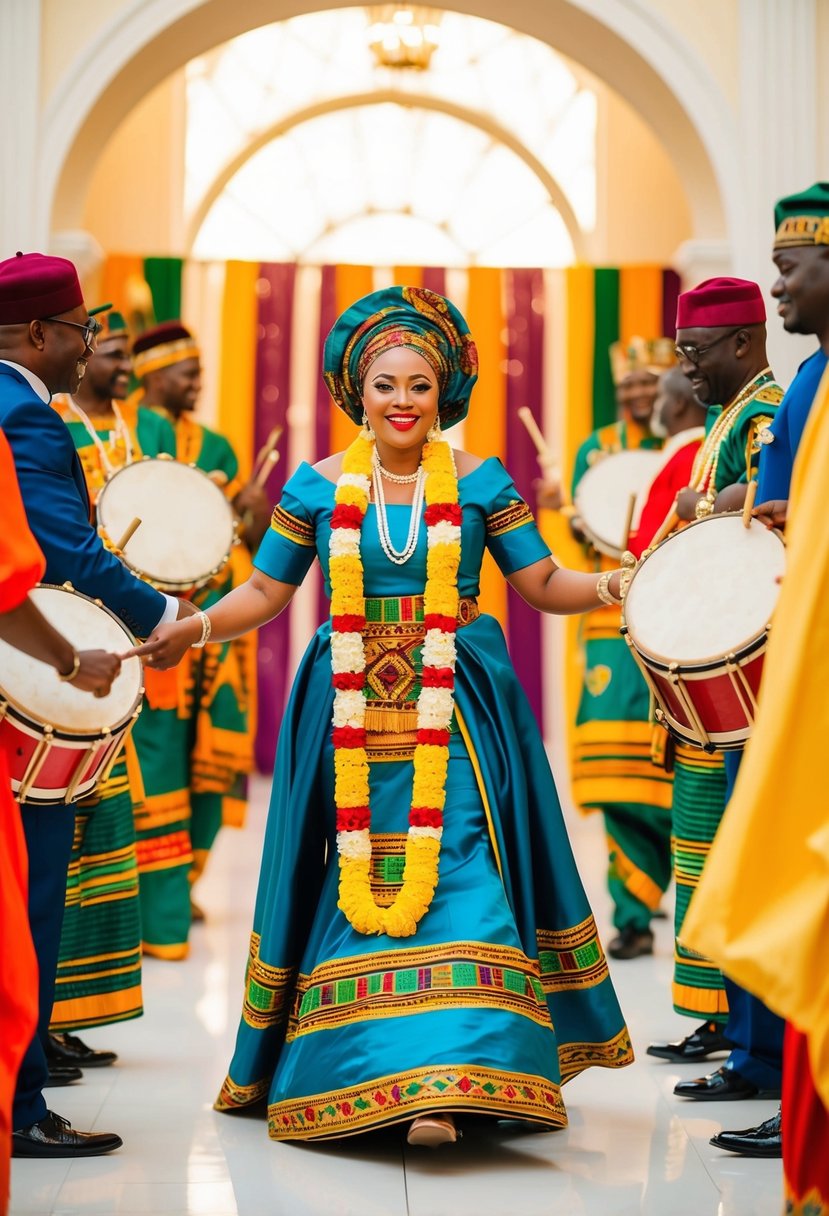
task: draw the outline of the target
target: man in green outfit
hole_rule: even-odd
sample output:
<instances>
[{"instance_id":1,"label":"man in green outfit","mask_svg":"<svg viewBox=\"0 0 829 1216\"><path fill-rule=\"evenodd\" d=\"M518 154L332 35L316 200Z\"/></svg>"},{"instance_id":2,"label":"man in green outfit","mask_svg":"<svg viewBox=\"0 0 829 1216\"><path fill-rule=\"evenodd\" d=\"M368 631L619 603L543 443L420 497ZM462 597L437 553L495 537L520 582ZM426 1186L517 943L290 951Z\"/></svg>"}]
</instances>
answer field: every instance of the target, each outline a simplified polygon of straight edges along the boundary
<instances>
[{"instance_id":1,"label":"man in green outfit","mask_svg":"<svg viewBox=\"0 0 829 1216\"><path fill-rule=\"evenodd\" d=\"M90 1049L75 1032L142 1015L141 937L134 815L144 795L130 738L104 782L78 804L69 870L54 1002L46 1053L52 1084L64 1083L77 1075L77 1070L107 1066L116 1060L115 1052ZM130 333L123 317L115 311L104 314L97 347L87 363L87 371L75 393L56 395L50 402L66 424L79 455L92 509L108 476L142 456L175 455L175 435L168 421L126 399L131 371Z\"/></svg>"},{"instance_id":2,"label":"man in green outfit","mask_svg":"<svg viewBox=\"0 0 829 1216\"><path fill-rule=\"evenodd\" d=\"M145 670L147 702L134 732L145 790L144 804L136 818L144 952L171 961L187 957L190 920L203 914L190 900L190 889L203 870L210 849L221 824L241 825L246 807L246 775L251 769L256 696L254 639L247 636L232 643L212 644L192 652L174 674ZM263 489L239 483L237 457L226 437L192 418L202 385L199 347L190 331L177 320L144 332L133 345L133 370L142 387L137 399L174 429L176 459L199 467L216 481L245 523L242 533L244 544L234 546L227 568L192 598L204 610L245 579L250 571L250 550L255 549L270 521L270 503Z\"/></svg>"},{"instance_id":3,"label":"man in green outfit","mask_svg":"<svg viewBox=\"0 0 829 1216\"><path fill-rule=\"evenodd\" d=\"M747 481L755 478L764 434L775 415L784 392L773 377L766 353L765 305L758 284L730 277L708 280L678 298L676 353L679 364L699 399L708 407L705 438L694 463L689 486L679 497L675 514L681 519L702 518L715 510L715 500L724 487L741 483L740 506ZM726 804L726 777L723 753L707 753L677 741L674 761L673 840L676 893L673 1001L675 1012L702 1022L680 1041L651 1043L647 1054L674 1062L694 1062L731 1050L724 1032L729 1010L723 974L710 962L682 945L680 938L687 907L697 885Z\"/></svg>"},{"instance_id":4,"label":"man in green outfit","mask_svg":"<svg viewBox=\"0 0 829 1216\"><path fill-rule=\"evenodd\" d=\"M613 919L617 934L607 945L607 953L616 959L629 959L653 952L653 935L649 926L671 877L670 830L671 776L651 763L650 694L620 632L621 608L607 605L585 615L580 629L584 653L584 679L575 730L573 769L573 796L582 811L603 811L608 845L608 886L614 906ZM649 430L661 374L674 364L673 342L665 337L648 341L636 337L626 344L615 343L610 352L619 416L617 421L593 432L581 446L576 458L572 488L574 499L580 479L596 461L617 452L634 449L660 449L663 441ZM590 550L596 569L614 569L618 562ZM570 523L576 539L585 539L577 516Z\"/></svg>"}]
</instances>

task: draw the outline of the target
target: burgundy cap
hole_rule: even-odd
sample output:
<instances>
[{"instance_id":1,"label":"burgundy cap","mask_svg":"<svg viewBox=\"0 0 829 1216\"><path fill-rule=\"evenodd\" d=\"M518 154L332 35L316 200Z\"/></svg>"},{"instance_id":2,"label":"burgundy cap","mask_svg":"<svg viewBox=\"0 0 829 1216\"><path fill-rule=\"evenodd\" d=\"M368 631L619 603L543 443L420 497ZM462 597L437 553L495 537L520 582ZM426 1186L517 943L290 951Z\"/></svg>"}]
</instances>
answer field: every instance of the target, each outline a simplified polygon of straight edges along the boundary
<instances>
[{"instance_id":1,"label":"burgundy cap","mask_svg":"<svg viewBox=\"0 0 829 1216\"><path fill-rule=\"evenodd\" d=\"M20 254L0 262L0 325L23 323L38 319L44 319L67 312L83 304L83 295L75 266L72 262L64 258L37 253Z\"/></svg>"},{"instance_id":2,"label":"burgundy cap","mask_svg":"<svg viewBox=\"0 0 829 1216\"><path fill-rule=\"evenodd\" d=\"M761 324L766 321L765 306L760 288L755 282L729 277L722 277L706 280L693 289L683 293L678 298L676 328L712 328Z\"/></svg>"},{"instance_id":3,"label":"burgundy cap","mask_svg":"<svg viewBox=\"0 0 829 1216\"><path fill-rule=\"evenodd\" d=\"M136 339L133 349L134 354L140 354L144 352L169 343L185 340L194 341L192 334L179 320L163 322L151 329L146 330Z\"/></svg>"}]
</instances>

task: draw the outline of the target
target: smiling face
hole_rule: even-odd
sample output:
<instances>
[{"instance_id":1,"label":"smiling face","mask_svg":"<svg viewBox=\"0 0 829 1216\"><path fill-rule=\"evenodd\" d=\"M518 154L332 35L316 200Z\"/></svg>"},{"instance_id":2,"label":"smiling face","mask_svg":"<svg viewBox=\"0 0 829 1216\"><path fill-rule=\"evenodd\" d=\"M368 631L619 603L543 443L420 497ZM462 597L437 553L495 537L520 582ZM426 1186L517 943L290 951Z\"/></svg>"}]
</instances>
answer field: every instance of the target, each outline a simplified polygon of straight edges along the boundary
<instances>
[{"instance_id":1,"label":"smiling face","mask_svg":"<svg viewBox=\"0 0 829 1216\"><path fill-rule=\"evenodd\" d=\"M127 395L131 369L131 363L128 338L124 336L107 340L98 347L89 362L84 382L84 392L102 402L109 403L112 399L123 400Z\"/></svg>"},{"instance_id":2,"label":"smiling face","mask_svg":"<svg viewBox=\"0 0 829 1216\"><path fill-rule=\"evenodd\" d=\"M620 381L616 389L617 403L621 411L641 426L648 428L653 412L658 390L658 376L644 369L631 372Z\"/></svg>"},{"instance_id":3,"label":"smiling face","mask_svg":"<svg viewBox=\"0 0 829 1216\"><path fill-rule=\"evenodd\" d=\"M439 399L439 388L435 372L426 359L411 348L399 346L385 351L368 367L363 386L363 403L369 424L379 444L393 451L403 452L422 447L437 416Z\"/></svg>"},{"instance_id":4,"label":"smiling face","mask_svg":"<svg viewBox=\"0 0 829 1216\"><path fill-rule=\"evenodd\" d=\"M156 378L153 388L155 399L177 419L181 414L195 410L201 389L201 366L198 358L190 357L150 375Z\"/></svg>"},{"instance_id":5,"label":"smiling face","mask_svg":"<svg viewBox=\"0 0 829 1216\"><path fill-rule=\"evenodd\" d=\"M823 337L829 332L829 249L824 246L799 246L776 251L773 259L780 275L772 287L771 294L777 301L777 312L782 317L785 330L790 333L813 334Z\"/></svg>"}]
</instances>

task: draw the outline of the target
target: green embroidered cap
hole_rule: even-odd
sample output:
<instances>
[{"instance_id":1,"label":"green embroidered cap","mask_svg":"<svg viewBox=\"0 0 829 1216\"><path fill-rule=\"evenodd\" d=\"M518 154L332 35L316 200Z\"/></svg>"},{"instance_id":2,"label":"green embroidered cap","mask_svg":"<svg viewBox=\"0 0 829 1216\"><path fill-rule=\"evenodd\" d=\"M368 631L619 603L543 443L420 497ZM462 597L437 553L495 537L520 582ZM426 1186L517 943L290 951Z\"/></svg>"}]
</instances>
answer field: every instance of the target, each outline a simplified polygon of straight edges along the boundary
<instances>
[{"instance_id":1,"label":"green embroidered cap","mask_svg":"<svg viewBox=\"0 0 829 1216\"><path fill-rule=\"evenodd\" d=\"M829 245L829 182L816 182L813 186L802 192L788 196L778 201L775 207L775 249L803 246Z\"/></svg>"},{"instance_id":2,"label":"green embroidered cap","mask_svg":"<svg viewBox=\"0 0 829 1216\"><path fill-rule=\"evenodd\" d=\"M396 286L372 293L357 301L340 316L327 337L323 353L323 377L334 401L358 425L362 418L362 386L365 374L373 361L387 349L402 345L414 349L430 363L437 376L440 392L439 416L442 427L446 428L461 420L468 411L471 392L477 378L478 363L477 350L464 317L449 300L428 289Z\"/></svg>"}]
</instances>

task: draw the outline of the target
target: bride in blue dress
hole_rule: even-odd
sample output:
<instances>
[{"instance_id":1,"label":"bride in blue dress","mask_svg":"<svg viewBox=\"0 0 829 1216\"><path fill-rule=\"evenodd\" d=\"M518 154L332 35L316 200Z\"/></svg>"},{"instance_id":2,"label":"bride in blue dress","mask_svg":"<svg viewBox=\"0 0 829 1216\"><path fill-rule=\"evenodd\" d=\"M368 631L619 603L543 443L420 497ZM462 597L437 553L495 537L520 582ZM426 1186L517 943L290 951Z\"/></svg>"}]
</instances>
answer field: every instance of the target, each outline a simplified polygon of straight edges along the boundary
<instances>
[{"instance_id":1,"label":"bride in blue dress","mask_svg":"<svg viewBox=\"0 0 829 1216\"><path fill-rule=\"evenodd\" d=\"M457 1139L456 1114L527 1120L543 1131L567 1125L560 1087L588 1066L625 1066L634 1059L593 917L574 862L545 748L496 619L479 612L476 599L485 548L517 591L538 610L570 614L619 600L619 574L582 574L558 568L502 463L450 449L440 431L466 415L478 360L465 321L450 302L424 289L395 287L364 297L339 318L326 342L323 372L334 399L362 429L349 451L300 469L288 480L248 582L205 613L159 628L138 652L158 668L176 663L189 645L230 638L262 624L282 610L318 558L335 614L317 630L298 669L280 733L237 1044L215 1108L226 1112L267 1102L269 1132L274 1139L323 1140L406 1121L410 1143L434 1146Z\"/></svg>"}]
</instances>

